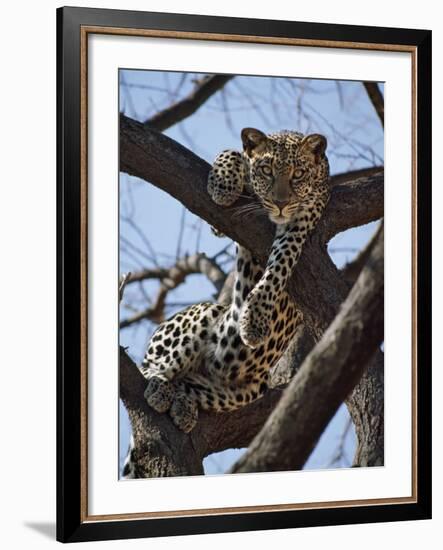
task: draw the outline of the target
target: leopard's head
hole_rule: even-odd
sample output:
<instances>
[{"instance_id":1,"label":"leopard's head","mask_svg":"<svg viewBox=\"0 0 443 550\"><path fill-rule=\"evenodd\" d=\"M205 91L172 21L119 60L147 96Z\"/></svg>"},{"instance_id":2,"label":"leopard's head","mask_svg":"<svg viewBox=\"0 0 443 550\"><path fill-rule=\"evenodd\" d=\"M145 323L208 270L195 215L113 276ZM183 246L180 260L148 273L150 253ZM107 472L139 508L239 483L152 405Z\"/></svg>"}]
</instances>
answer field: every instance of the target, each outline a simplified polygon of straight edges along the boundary
<instances>
[{"instance_id":1,"label":"leopard's head","mask_svg":"<svg viewBox=\"0 0 443 550\"><path fill-rule=\"evenodd\" d=\"M277 224L285 224L290 222L294 217L298 209L312 197L326 190L329 176L329 166L325 152L327 145L327 141L325 137L319 134L304 135L299 133L286 131L267 135L259 130L252 128L246 128L241 131L246 168L250 185L253 191L266 211L270 220Z\"/></svg>"}]
</instances>

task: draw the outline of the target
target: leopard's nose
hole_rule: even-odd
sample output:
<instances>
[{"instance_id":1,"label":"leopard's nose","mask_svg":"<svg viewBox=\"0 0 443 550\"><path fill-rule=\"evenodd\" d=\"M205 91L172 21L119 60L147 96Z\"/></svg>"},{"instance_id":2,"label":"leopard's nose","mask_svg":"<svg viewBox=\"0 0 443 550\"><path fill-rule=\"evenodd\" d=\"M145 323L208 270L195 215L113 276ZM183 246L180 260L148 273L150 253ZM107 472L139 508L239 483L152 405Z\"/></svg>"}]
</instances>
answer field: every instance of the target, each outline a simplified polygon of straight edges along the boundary
<instances>
[{"instance_id":1,"label":"leopard's nose","mask_svg":"<svg viewBox=\"0 0 443 550\"><path fill-rule=\"evenodd\" d=\"M287 200L282 200L284 201L278 200L274 200L274 204L281 210L279 211L283 211L284 208L288 205L289 201Z\"/></svg>"}]
</instances>

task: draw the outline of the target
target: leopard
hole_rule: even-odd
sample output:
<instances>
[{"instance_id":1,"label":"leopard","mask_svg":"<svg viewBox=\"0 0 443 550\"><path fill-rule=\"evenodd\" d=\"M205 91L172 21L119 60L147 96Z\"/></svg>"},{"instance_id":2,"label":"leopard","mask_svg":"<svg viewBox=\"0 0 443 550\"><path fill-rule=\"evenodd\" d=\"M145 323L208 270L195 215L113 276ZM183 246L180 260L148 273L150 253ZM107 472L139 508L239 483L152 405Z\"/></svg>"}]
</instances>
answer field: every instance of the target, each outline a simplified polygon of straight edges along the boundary
<instances>
[{"instance_id":1,"label":"leopard","mask_svg":"<svg viewBox=\"0 0 443 550\"><path fill-rule=\"evenodd\" d=\"M275 229L275 235L266 263L262 263L251 251L238 243L235 264L235 281L230 305L208 302L195 304L177 313L160 325L152 336L140 369L147 382L144 397L150 407L159 413L168 413L177 428L188 434L197 425L199 409L217 413L234 411L259 399L268 391L271 371L284 353L303 319L303 315L288 294L287 283L300 257L304 243L322 216L330 198L329 165L326 153L327 138L320 134L307 134L286 130L267 134L256 128L244 128L241 132L242 150L224 150L216 157L208 175L207 190L212 200L220 207L231 207L242 197L251 197L254 207L268 217ZM122 477L133 477L135 470L127 458Z\"/></svg>"}]
</instances>

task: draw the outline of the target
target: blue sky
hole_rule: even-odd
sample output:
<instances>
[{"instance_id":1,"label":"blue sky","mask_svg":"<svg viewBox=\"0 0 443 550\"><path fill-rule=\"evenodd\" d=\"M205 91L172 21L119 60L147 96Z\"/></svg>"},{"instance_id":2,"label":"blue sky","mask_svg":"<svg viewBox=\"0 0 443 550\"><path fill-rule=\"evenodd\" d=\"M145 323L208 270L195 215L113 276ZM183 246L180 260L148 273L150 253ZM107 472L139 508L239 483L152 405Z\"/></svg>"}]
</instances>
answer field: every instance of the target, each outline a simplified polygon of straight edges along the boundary
<instances>
[{"instance_id":1,"label":"blue sky","mask_svg":"<svg viewBox=\"0 0 443 550\"><path fill-rule=\"evenodd\" d=\"M360 168L383 164L384 152L383 130L361 83L355 82L238 76L228 83L223 90L210 98L194 115L164 132L210 163L222 149L241 147L240 132L243 127L256 127L266 132L290 129L305 133L320 132L328 138L328 154L332 174ZM120 273L160 264L165 267L172 265L176 257L200 251L212 256L229 244L230 240L213 237L207 224L183 208L179 202L150 184L122 173L120 177ZM146 71L122 70L120 74L120 111L143 122L157 112L189 93L202 75ZM348 413L343 405L328 427L305 467L316 468L349 466L356 443L353 429L348 427ZM366 243L374 232L375 223L338 234L329 244L329 250L334 261L339 267L351 259ZM172 314L184 305L213 298L214 289L205 277L196 275L187 278L186 282L168 295L168 314ZM146 320L120 332L120 342L139 363L155 326ZM128 286L122 303L121 319L147 306L147 299L154 295L159 282L147 281L142 284ZM221 474L242 451L230 450L205 459L205 473ZM130 428L124 408L120 403L120 464L126 453ZM338 462L330 464L344 433L344 457ZM225 255L223 268L228 270L233 260Z\"/></svg>"}]
</instances>

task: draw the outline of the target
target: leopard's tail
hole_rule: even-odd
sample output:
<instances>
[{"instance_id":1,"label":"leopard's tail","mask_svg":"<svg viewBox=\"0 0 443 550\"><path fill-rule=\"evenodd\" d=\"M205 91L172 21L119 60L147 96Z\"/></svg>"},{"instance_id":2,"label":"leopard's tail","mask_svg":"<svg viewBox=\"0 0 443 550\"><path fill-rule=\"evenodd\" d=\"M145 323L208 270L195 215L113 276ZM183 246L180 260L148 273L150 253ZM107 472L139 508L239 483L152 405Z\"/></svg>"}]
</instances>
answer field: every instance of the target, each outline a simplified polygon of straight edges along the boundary
<instances>
[{"instance_id":1,"label":"leopard's tail","mask_svg":"<svg viewBox=\"0 0 443 550\"><path fill-rule=\"evenodd\" d=\"M233 411L246 405L258 399L263 396L267 389L267 375L265 374L250 381L244 382L243 384L233 385L226 384L212 380L210 382L204 377L197 374L188 374L180 381L186 393L194 398L202 409L219 412L224 412Z\"/></svg>"}]
</instances>

